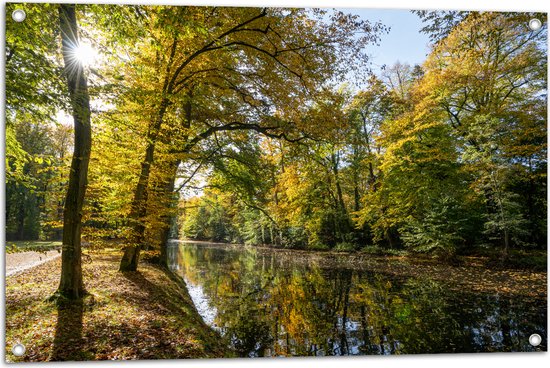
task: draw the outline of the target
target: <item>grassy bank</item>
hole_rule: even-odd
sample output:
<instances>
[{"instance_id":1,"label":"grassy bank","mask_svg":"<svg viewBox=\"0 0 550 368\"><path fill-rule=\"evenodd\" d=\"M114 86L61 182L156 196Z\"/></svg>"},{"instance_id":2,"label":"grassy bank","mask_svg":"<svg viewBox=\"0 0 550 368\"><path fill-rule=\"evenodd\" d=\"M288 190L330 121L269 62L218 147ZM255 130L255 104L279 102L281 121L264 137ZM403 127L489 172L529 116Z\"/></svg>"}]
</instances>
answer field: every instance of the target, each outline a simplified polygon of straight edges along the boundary
<instances>
[{"instance_id":1,"label":"grassy bank","mask_svg":"<svg viewBox=\"0 0 550 368\"><path fill-rule=\"evenodd\" d=\"M83 269L85 284L91 295L78 304L59 306L46 300L55 292L58 285L60 270L60 258L6 279L6 359L13 362L22 361L74 360L143 359L170 359L219 357L231 355L221 343L218 335L206 326L196 311L183 283L169 272L154 265L142 263L138 272L118 273L119 252L102 251L86 257ZM25 357L15 357L11 352L12 346L19 341L26 346Z\"/></svg>"},{"instance_id":2,"label":"grassy bank","mask_svg":"<svg viewBox=\"0 0 550 368\"><path fill-rule=\"evenodd\" d=\"M48 252L46 251L61 249L61 241L10 241L6 242L6 253L26 252L30 251L41 252Z\"/></svg>"}]
</instances>

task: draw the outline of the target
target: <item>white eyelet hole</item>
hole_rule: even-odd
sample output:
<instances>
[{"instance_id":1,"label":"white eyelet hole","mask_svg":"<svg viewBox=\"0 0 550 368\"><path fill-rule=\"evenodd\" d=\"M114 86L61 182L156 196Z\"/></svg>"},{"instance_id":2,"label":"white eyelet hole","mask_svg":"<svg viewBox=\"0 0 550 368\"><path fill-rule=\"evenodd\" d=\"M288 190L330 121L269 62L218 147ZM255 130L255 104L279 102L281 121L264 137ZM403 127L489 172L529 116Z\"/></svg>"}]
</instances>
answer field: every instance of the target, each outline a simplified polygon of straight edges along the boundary
<instances>
[{"instance_id":1,"label":"white eyelet hole","mask_svg":"<svg viewBox=\"0 0 550 368\"><path fill-rule=\"evenodd\" d=\"M534 18L536 19L531 19L529 22L529 27L532 31L536 31L540 29L542 26L542 22L538 19Z\"/></svg>"},{"instance_id":2,"label":"white eyelet hole","mask_svg":"<svg viewBox=\"0 0 550 368\"><path fill-rule=\"evenodd\" d=\"M542 337L538 334L532 334L529 338L529 343L533 346L535 347L540 345L542 342Z\"/></svg>"},{"instance_id":3,"label":"white eyelet hole","mask_svg":"<svg viewBox=\"0 0 550 368\"><path fill-rule=\"evenodd\" d=\"M18 357L23 356L26 350L25 346L23 344L19 343L18 343L13 346L12 351L13 355L18 356Z\"/></svg>"},{"instance_id":4,"label":"white eyelet hole","mask_svg":"<svg viewBox=\"0 0 550 368\"><path fill-rule=\"evenodd\" d=\"M25 20L26 16L26 14L24 10L20 9L17 9L12 12L12 19L16 22L22 22Z\"/></svg>"}]
</instances>

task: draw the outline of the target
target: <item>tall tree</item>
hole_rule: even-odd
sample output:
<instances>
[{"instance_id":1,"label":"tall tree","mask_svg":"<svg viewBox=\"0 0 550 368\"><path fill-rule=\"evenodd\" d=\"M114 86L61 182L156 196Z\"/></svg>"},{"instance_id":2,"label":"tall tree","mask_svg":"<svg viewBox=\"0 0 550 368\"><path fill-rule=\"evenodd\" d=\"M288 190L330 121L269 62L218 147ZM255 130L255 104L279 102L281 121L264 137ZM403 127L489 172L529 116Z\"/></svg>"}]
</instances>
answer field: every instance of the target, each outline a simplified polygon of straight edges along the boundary
<instances>
[{"instance_id":1,"label":"tall tree","mask_svg":"<svg viewBox=\"0 0 550 368\"><path fill-rule=\"evenodd\" d=\"M65 73L71 103L74 122L74 148L64 211L61 279L58 290L59 294L70 299L77 299L82 297L85 293L82 276L81 255L82 210L87 184L87 178L91 147L91 116L88 89L83 66L76 57L77 48L79 44L78 27L76 16L75 5L62 3L59 7L59 21L62 43L62 50L65 68Z\"/></svg>"},{"instance_id":2,"label":"tall tree","mask_svg":"<svg viewBox=\"0 0 550 368\"><path fill-rule=\"evenodd\" d=\"M546 130L541 114L545 114L546 94L546 17L540 14L528 13L508 13L472 12L450 31L447 37L439 42L425 64L427 71L424 85L426 93L446 112L447 122L457 135L463 162L468 163L467 170L476 177L471 186L485 202L485 233L492 243L501 243L504 255L512 245L520 244L525 236L526 217L534 217L520 210L521 197L511 186L512 173L527 172L522 177L533 177L534 172L545 168ZM543 22L542 30L532 31L527 26L530 19L538 16ZM532 190L522 194L535 195L533 181L524 184ZM540 142L531 147L530 140ZM516 144L523 141L521 150ZM527 130L531 138L524 137Z\"/></svg>"},{"instance_id":3,"label":"tall tree","mask_svg":"<svg viewBox=\"0 0 550 368\"><path fill-rule=\"evenodd\" d=\"M165 30L154 30L153 34L161 33L154 41L168 53L151 52L152 58L163 61L156 70L162 70L162 77L155 76L154 106L147 135L147 146L134 196L130 218L134 226L133 233L121 262L120 270L136 270L140 251L144 242L145 224L150 177L159 139L169 117L182 120L173 107L201 80L212 86L216 94L222 94L222 100L209 105L218 111L225 106L224 99L235 105L236 100L244 101L245 109L234 109L238 114L227 114L221 119L214 117L184 131L187 142L178 153L187 153L201 141L223 131L252 130L280 136L299 123L299 113L312 93L328 80L342 78L350 68L355 70L366 66L367 56L362 47L377 40L379 32L385 28L378 24L372 25L339 11L327 17L324 10L231 8L224 9L230 17L221 14L218 8L167 8L157 16L165 21L153 24L168 24ZM197 28L188 32L188 23L182 23L180 19L188 19ZM307 17L311 22L302 22ZM159 63L151 60L147 64ZM343 67L344 60L348 63Z\"/></svg>"}]
</instances>

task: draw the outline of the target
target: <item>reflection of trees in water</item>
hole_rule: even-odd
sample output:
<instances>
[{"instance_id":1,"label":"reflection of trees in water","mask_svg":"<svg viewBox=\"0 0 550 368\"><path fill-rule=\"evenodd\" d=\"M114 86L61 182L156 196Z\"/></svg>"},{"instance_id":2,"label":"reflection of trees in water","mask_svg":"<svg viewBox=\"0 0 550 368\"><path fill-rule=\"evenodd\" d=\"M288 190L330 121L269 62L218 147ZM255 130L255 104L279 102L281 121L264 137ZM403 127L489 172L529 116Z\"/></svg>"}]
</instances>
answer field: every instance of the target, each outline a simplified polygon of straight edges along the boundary
<instances>
[{"instance_id":1,"label":"reflection of trees in water","mask_svg":"<svg viewBox=\"0 0 550 368\"><path fill-rule=\"evenodd\" d=\"M217 311L216 324L221 327L224 334L241 356L385 354L495 351L525 351L531 349L527 340L531 333L538 332L546 342L545 322L546 316L545 303L535 303L528 308L525 301L509 300L490 295L451 292L436 282L426 279L397 280L367 272L358 273L347 269L321 269L313 265L305 267L292 262L291 257L248 249L222 248L187 245L176 249L171 254L188 280L201 285Z\"/></svg>"}]
</instances>

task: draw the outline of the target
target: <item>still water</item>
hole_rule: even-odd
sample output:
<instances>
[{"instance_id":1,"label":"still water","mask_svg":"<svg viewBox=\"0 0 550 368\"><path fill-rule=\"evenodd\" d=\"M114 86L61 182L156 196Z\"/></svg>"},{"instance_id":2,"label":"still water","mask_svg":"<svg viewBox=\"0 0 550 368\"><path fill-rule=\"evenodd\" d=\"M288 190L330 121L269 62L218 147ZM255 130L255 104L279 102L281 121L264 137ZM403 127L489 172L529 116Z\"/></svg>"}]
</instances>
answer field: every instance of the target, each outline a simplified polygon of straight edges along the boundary
<instances>
[{"instance_id":1,"label":"still water","mask_svg":"<svg viewBox=\"0 0 550 368\"><path fill-rule=\"evenodd\" d=\"M207 324L218 330L230 346L241 356L284 356L394 354L546 350L546 300L532 300L524 298L506 298L496 294L450 290L448 286L424 277L416 278L397 277L390 272L361 270L332 266L309 259L308 253L221 245L185 243L172 243L168 250L172 269L184 279L197 309ZM543 343L536 349L529 345L528 338L533 332L543 336Z\"/></svg>"}]
</instances>

